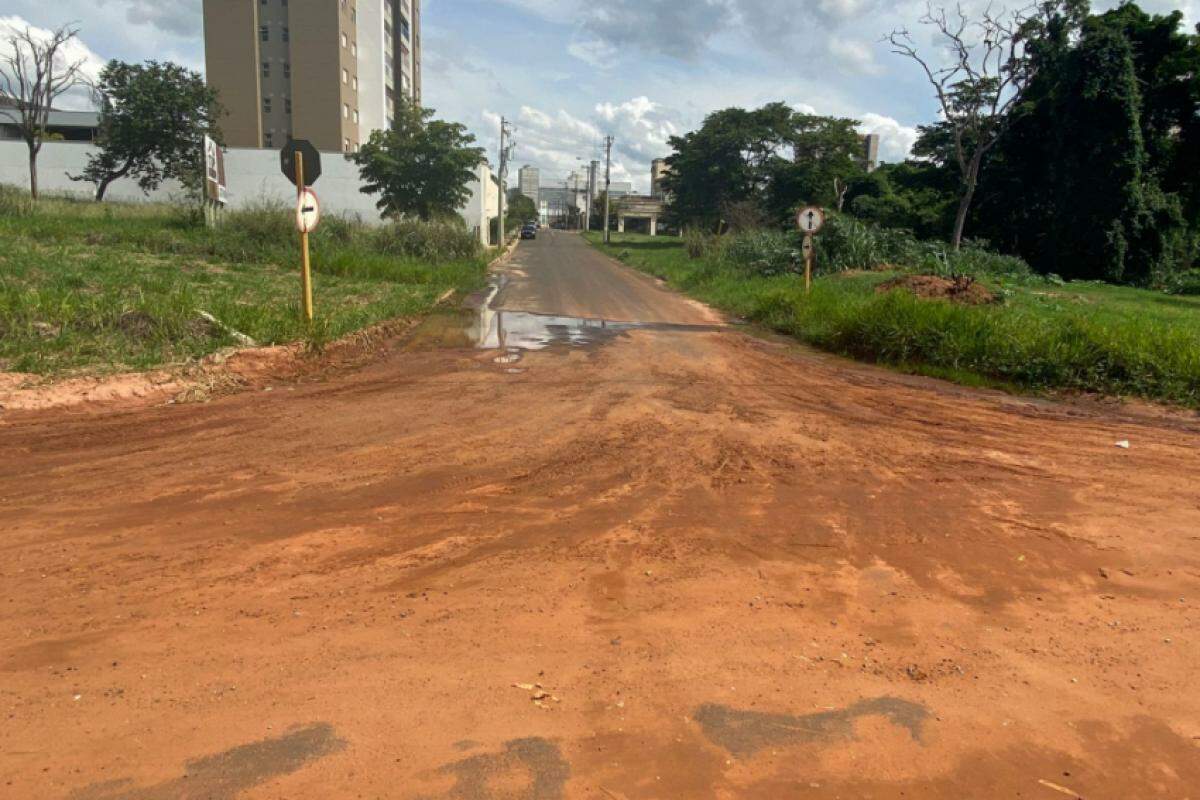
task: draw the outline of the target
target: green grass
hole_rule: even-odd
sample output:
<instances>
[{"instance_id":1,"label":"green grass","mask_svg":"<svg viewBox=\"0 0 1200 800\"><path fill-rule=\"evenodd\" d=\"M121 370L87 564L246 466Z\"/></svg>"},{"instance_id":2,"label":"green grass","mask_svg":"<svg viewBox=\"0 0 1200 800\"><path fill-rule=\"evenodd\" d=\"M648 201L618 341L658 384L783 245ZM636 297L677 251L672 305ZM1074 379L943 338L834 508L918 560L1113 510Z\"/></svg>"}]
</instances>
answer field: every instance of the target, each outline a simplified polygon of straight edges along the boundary
<instances>
[{"instance_id":1,"label":"green grass","mask_svg":"<svg viewBox=\"0 0 1200 800\"><path fill-rule=\"evenodd\" d=\"M316 320L311 327L300 319L299 245L287 210L269 207L227 216L224 226L211 231L187 208L147 204L99 204L49 200L31 209L0 189L0 343L0 369L48 375L147 369L204 355L238 343L229 330L238 331L265 345L301 341L317 347L332 339L390 318L415 316L428 311L446 290L467 290L483 285L487 258L464 232L449 226L407 224L378 228L327 218L311 240ZM204 320L201 311L214 316L220 325Z\"/></svg>"},{"instance_id":2,"label":"green grass","mask_svg":"<svg viewBox=\"0 0 1200 800\"><path fill-rule=\"evenodd\" d=\"M907 292L876 293L875 287L896 272L851 272L827 274L816 279L811 295L804 295L803 279L793 274L751 275L716 256L690 258L681 240L614 233L610 247L602 245L599 234L589 234L589 241L632 266L662 278L675 287L718 308L834 352L972 384L997 384L1035 391L1061 389L1137 396L1200 408L1200 298L1090 283L1054 283L1034 278L980 277L1004 299L993 306L969 306L919 299Z\"/></svg>"}]
</instances>

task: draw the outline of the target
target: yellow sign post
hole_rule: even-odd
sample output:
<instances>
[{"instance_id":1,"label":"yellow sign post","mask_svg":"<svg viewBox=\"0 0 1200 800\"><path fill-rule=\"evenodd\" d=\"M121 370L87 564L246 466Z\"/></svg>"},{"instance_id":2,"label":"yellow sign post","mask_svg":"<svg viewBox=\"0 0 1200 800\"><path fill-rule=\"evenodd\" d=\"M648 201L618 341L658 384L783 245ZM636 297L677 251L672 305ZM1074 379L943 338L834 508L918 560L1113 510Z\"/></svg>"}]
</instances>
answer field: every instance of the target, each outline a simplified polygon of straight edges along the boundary
<instances>
[{"instance_id":1,"label":"yellow sign post","mask_svg":"<svg viewBox=\"0 0 1200 800\"><path fill-rule=\"evenodd\" d=\"M825 214L822 208L812 206L808 206L801 209L797 215L797 226L804 233L803 248L803 253L805 264L805 285L806 293L811 292L813 259L814 255L814 236L820 232L825 223Z\"/></svg>"},{"instance_id":2,"label":"yellow sign post","mask_svg":"<svg viewBox=\"0 0 1200 800\"><path fill-rule=\"evenodd\" d=\"M296 152L296 170L298 194L297 205L298 225L302 258L302 301L303 311L306 321L311 323L314 317L313 308L309 245L308 225L303 224L303 211L305 204L307 192L305 186L303 153Z\"/></svg>"}]
</instances>

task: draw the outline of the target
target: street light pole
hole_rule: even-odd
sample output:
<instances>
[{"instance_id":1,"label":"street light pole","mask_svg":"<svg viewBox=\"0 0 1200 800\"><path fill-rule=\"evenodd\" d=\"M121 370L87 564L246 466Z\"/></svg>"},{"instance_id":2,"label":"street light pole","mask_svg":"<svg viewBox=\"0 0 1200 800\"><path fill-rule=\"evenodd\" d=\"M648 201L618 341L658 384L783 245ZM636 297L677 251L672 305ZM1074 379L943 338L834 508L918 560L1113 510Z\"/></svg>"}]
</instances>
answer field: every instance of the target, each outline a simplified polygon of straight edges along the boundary
<instances>
[{"instance_id":1,"label":"street light pole","mask_svg":"<svg viewBox=\"0 0 1200 800\"><path fill-rule=\"evenodd\" d=\"M606 136L606 160L605 183L605 201L604 224L604 243L610 244L610 203L611 199L610 195L611 181L611 153L613 142L613 136Z\"/></svg>"}]
</instances>

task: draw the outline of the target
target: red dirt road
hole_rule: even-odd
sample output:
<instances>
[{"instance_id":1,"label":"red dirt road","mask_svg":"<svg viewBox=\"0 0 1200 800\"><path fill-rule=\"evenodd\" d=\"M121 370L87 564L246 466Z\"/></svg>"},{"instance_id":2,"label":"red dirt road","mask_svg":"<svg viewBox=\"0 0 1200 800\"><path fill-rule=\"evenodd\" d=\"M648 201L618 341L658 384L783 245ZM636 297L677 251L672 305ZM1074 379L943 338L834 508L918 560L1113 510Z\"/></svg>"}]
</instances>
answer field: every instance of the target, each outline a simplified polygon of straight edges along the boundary
<instances>
[{"instance_id":1,"label":"red dirt road","mask_svg":"<svg viewBox=\"0 0 1200 800\"><path fill-rule=\"evenodd\" d=\"M1200 425L1194 417L1024 400L901 376L728 330L621 330L586 348L558 344L498 362L496 350L394 348L385 358L352 373L198 404L89 414L0 415L0 797L90 800L173 798L1014 798L1200 798ZM588 309L543 307L536 284L548 270L607 270L674 322L699 323L712 316L558 234L521 249L500 306L579 315ZM553 302L581 302L567 285Z\"/></svg>"}]
</instances>

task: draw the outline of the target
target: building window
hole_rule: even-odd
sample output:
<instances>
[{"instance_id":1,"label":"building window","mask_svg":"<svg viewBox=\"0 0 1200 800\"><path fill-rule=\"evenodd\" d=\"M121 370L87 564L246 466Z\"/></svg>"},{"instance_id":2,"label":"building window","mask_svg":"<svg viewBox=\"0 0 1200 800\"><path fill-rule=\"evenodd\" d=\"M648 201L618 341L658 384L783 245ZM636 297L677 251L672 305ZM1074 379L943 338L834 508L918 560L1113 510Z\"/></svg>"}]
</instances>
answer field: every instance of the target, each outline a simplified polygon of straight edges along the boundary
<instances>
[{"instance_id":1,"label":"building window","mask_svg":"<svg viewBox=\"0 0 1200 800\"><path fill-rule=\"evenodd\" d=\"M346 152L350 152L351 148L350 144L350 140L347 138L348 139L344 139L344 151Z\"/></svg>"},{"instance_id":2,"label":"building window","mask_svg":"<svg viewBox=\"0 0 1200 800\"><path fill-rule=\"evenodd\" d=\"M266 24L259 27L260 40L263 42L269 42L269 28Z\"/></svg>"},{"instance_id":3,"label":"building window","mask_svg":"<svg viewBox=\"0 0 1200 800\"><path fill-rule=\"evenodd\" d=\"M354 90L357 91L358 89L358 80L356 75L352 80L352 85Z\"/></svg>"},{"instance_id":4,"label":"building window","mask_svg":"<svg viewBox=\"0 0 1200 800\"><path fill-rule=\"evenodd\" d=\"M290 79L291 75L290 62L285 62L283 66L283 71L284 77Z\"/></svg>"},{"instance_id":5,"label":"building window","mask_svg":"<svg viewBox=\"0 0 1200 800\"><path fill-rule=\"evenodd\" d=\"M406 40L410 40L410 26L408 21L406 18L402 17L400 21L401 31L402 38Z\"/></svg>"},{"instance_id":6,"label":"building window","mask_svg":"<svg viewBox=\"0 0 1200 800\"><path fill-rule=\"evenodd\" d=\"M262 63L262 78L270 78L270 66L269 62L264 60Z\"/></svg>"},{"instance_id":7,"label":"building window","mask_svg":"<svg viewBox=\"0 0 1200 800\"><path fill-rule=\"evenodd\" d=\"M289 28L285 26L282 29L282 42L290 42L290 33Z\"/></svg>"},{"instance_id":8,"label":"building window","mask_svg":"<svg viewBox=\"0 0 1200 800\"><path fill-rule=\"evenodd\" d=\"M286 114L292 114L292 102L290 98L284 98L284 109Z\"/></svg>"},{"instance_id":9,"label":"building window","mask_svg":"<svg viewBox=\"0 0 1200 800\"><path fill-rule=\"evenodd\" d=\"M343 104L343 118L348 120L349 116L349 108L348 104Z\"/></svg>"},{"instance_id":10,"label":"building window","mask_svg":"<svg viewBox=\"0 0 1200 800\"><path fill-rule=\"evenodd\" d=\"M341 43L343 48L346 48L348 45L348 39L347 34L343 32L341 35Z\"/></svg>"},{"instance_id":11,"label":"building window","mask_svg":"<svg viewBox=\"0 0 1200 800\"><path fill-rule=\"evenodd\" d=\"M264 97L262 100L262 109L264 113L270 113L272 109L271 106L271 97Z\"/></svg>"},{"instance_id":12,"label":"building window","mask_svg":"<svg viewBox=\"0 0 1200 800\"><path fill-rule=\"evenodd\" d=\"M264 143L264 147L268 148L272 147L272 132L265 132L263 139Z\"/></svg>"},{"instance_id":13,"label":"building window","mask_svg":"<svg viewBox=\"0 0 1200 800\"><path fill-rule=\"evenodd\" d=\"M352 42L351 47L352 55L357 58L357 46L356 42Z\"/></svg>"},{"instance_id":14,"label":"building window","mask_svg":"<svg viewBox=\"0 0 1200 800\"><path fill-rule=\"evenodd\" d=\"M359 113L357 109L355 109L353 113L353 120L356 125L359 121Z\"/></svg>"},{"instance_id":15,"label":"building window","mask_svg":"<svg viewBox=\"0 0 1200 800\"><path fill-rule=\"evenodd\" d=\"M349 81L349 74L347 69L343 68L342 71L342 80L343 84L347 84Z\"/></svg>"}]
</instances>

